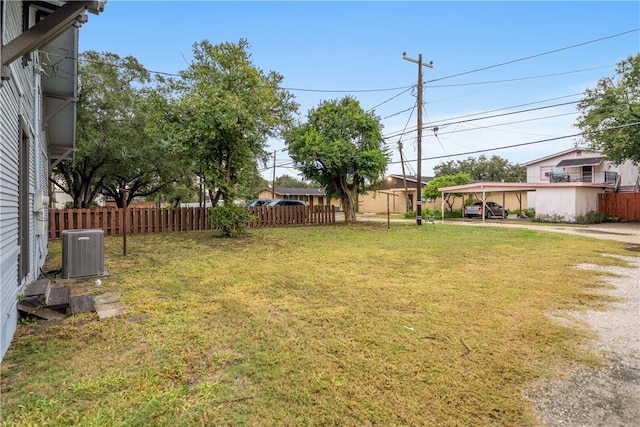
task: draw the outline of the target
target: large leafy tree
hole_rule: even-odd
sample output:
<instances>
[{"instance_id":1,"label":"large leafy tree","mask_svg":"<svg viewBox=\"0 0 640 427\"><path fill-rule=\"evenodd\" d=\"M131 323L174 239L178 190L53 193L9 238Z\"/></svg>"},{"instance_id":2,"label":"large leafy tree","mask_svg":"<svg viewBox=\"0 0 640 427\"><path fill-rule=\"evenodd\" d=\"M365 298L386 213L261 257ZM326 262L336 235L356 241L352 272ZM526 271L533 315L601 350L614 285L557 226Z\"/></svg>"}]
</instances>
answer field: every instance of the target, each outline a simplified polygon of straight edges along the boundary
<instances>
[{"instance_id":1,"label":"large leafy tree","mask_svg":"<svg viewBox=\"0 0 640 427\"><path fill-rule=\"evenodd\" d=\"M77 109L77 150L73 159L60 162L53 171L52 180L54 184L72 197L75 208L88 208L103 189L109 170L118 156L122 143L130 138L136 131L132 129L133 112L131 107L138 92L132 87L147 84L150 79L149 75L135 58L131 57L122 58L114 54L89 51L82 54L79 69L80 88Z\"/></svg>"},{"instance_id":2,"label":"large leafy tree","mask_svg":"<svg viewBox=\"0 0 640 427\"><path fill-rule=\"evenodd\" d=\"M165 132L166 128L163 124L165 117L163 113L168 107L168 95L161 85L160 87L141 89L132 109L135 113L130 120L131 130L138 132L120 145L114 164L109 167L108 176L103 185L102 193L116 200L118 206L126 206L136 197L153 198L157 193L165 191L171 193L178 187L185 186L195 188L193 183L195 176L192 171L193 162L188 155L185 145L173 132ZM127 200L123 198L123 194L128 194ZM122 189L129 189L127 193L123 193Z\"/></svg>"},{"instance_id":3,"label":"large leafy tree","mask_svg":"<svg viewBox=\"0 0 640 427\"><path fill-rule=\"evenodd\" d=\"M196 167L209 190L214 206L221 199L228 203L251 186L257 175L256 164L267 160L266 145L268 138L280 136L293 122L293 114L298 110L291 94L280 87L283 76L273 71L265 72L254 65L248 51L250 46L246 40L242 39L237 43L224 43L213 46L207 39L193 45L193 60L187 69L181 73L181 79L175 84L176 94L179 100L174 106L172 114L178 133L188 146L192 157L197 161Z\"/></svg>"},{"instance_id":4,"label":"large leafy tree","mask_svg":"<svg viewBox=\"0 0 640 427\"><path fill-rule=\"evenodd\" d=\"M118 206L123 206L138 196L149 196L184 175L183 162L179 149L168 140L149 132L152 100L160 95L153 89L151 76L134 57L120 57L114 53L83 52L79 67L80 87L78 104L77 149L73 159L60 162L54 169L51 180L73 199L74 208L86 208L92 204L98 194L104 194L116 200ZM124 188L129 189L128 198L124 199Z\"/></svg>"},{"instance_id":5,"label":"large leafy tree","mask_svg":"<svg viewBox=\"0 0 640 427\"><path fill-rule=\"evenodd\" d=\"M423 191L424 197L436 199L442 195L438 189L438 188L462 185L468 184L472 181L470 174L463 172L450 175L441 175L428 182ZM450 212L452 212L455 199L459 197L464 197L464 193L449 193L445 195L444 200Z\"/></svg>"},{"instance_id":6,"label":"large leafy tree","mask_svg":"<svg viewBox=\"0 0 640 427\"><path fill-rule=\"evenodd\" d=\"M305 178L318 183L324 188L328 196L340 198L345 215L345 222L356 222L357 195L366 192L368 187L382 178L388 161L388 154L385 150L381 131L382 127L377 117L372 113L365 112L354 98L346 97L340 100L324 101L316 108L309 111L306 123L296 126L286 137L289 153L295 164Z\"/></svg>"},{"instance_id":7,"label":"large leafy tree","mask_svg":"<svg viewBox=\"0 0 640 427\"><path fill-rule=\"evenodd\" d=\"M465 160L450 161L441 163L434 167L434 175L437 177L447 175L455 175L459 173L465 173L469 175L471 180L484 181L526 182L526 168L519 165L510 163L508 160L495 155L488 159L484 154L476 158L470 157Z\"/></svg>"},{"instance_id":8,"label":"large leafy tree","mask_svg":"<svg viewBox=\"0 0 640 427\"><path fill-rule=\"evenodd\" d=\"M617 66L615 76L602 78L593 89L587 89L584 99L577 105L581 113L576 125L584 132L583 136L593 149L602 150L606 157L613 162L619 164L629 159L635 164L640 164L640 54L635 54L620 62Z\"/></svg>"}]
</instances>

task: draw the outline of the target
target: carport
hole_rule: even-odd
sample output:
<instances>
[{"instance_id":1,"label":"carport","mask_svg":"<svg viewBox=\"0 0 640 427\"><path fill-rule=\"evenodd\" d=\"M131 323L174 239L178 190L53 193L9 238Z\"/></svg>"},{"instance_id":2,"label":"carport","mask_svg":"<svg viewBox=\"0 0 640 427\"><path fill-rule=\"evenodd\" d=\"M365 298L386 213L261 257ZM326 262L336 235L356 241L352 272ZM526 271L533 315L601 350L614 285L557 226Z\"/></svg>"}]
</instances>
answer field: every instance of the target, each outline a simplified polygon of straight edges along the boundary
<instances>
[{"instance_id":1,"label":"carport","mask_svg":"<svg viewBox=\"0 0 640 427\"><path fill-rule=\"evenodd\" d=\"M442 222L444 222L445 204L445 195L449 194L458 193L474 194L478 200L482 201L484 205L482 221L485 222L486 202L486 197L487 193L502 193L503 199L502 205L505 206L505 196L507 192L520 193L520 208L522 211L522 193L531 191L535 191L537 187L544 186L548 186L548 184L542 183L538 184L526 183L502 182L497 182L484 181L474 183L455 186L443 187L437 188L441 193L441 210Z\"/></svg>"}]
</instances>

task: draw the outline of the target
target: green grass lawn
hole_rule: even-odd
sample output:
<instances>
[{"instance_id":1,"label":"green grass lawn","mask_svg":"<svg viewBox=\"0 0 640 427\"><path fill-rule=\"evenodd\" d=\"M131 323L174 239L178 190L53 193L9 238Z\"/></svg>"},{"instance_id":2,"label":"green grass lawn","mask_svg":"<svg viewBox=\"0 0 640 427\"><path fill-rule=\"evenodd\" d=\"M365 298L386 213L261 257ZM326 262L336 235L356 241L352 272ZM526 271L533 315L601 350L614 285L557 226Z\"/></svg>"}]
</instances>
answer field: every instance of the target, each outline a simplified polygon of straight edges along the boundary
<instances>
[{"instance_id":1,"label":"green grass lawn","mask_svg":"<svg viewBox=\"0 0 640 427\"><path fill-rule=\"evenodd\" d=\"M199 232L128 236L128 257L122 257L122 238L106 238L106 268L114 276L99 287L87 283L76 285L98 291L118 289L129 314L99 321L95 313L77 315L59 323L22 323L2 364L2 425L192 426L197 425L537 425L537 421L520 391L536 380L558 376L566 367L582 364L597 366L602 361L583 347L591 333L552 322L547 314L604 307L606 301L594 272L572 268L580 262L607 264L621 262L600 253L625 253L622 244L553 233L493 227L426 226L370 224L253 230L237 239L215 238L212 232ZM61 268L60 241L51 241L49 269Z\"/></svg>"}]
</instances>

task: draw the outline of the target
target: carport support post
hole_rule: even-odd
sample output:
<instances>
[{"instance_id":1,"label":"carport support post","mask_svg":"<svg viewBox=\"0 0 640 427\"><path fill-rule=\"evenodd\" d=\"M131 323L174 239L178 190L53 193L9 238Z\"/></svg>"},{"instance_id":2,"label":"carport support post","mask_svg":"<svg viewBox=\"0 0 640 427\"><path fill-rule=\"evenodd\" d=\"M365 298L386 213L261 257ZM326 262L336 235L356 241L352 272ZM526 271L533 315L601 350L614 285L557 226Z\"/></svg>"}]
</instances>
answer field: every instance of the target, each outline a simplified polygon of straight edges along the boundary
<instances>
[{"instance_id":1,"label":"carport support post","mask_svg":"<svg viewBox=\"0 0 640 427\"><path fill-rule=\"evenodd\" d=\"M485 220L487 211L486 196L484 188L483 189L482 193L483 211L482 220L484 224Z\"/></svg>"},{"instance_id":2,"label":"carport support post","mask_svg":"<svg viewBox=\"0 0 640 427\"><path fill-rule=\"evenodd\" d=\"M507 216L505 215L506 205L506 192L503 192L502 205L503 209L502 210L502 215L503 219L506 219Z\"/></svg>"},{"instance_id":3,"label":"carport support post","mask_svg":"<svg viewBox=\"0 0 640 427\"><path fill-rule=\"evenodd\" d=\"M444 224L445 212L445 211L444 192L441 192L441 215L442 221Z\"/></svg>"}]
</instances>

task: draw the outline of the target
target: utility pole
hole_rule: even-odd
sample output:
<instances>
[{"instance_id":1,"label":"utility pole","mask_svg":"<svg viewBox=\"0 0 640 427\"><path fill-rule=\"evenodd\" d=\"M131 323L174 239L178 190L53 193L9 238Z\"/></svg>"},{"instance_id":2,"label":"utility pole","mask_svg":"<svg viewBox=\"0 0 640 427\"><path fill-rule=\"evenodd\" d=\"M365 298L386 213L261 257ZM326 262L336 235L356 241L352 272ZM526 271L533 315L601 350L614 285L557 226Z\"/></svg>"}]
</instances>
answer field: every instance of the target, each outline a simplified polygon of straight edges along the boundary
<instances>
[{"instance_id":1,"label":"utility pole","mask_svg":"<svg viewBox=\"0 0 640 427\"><path fill-rule=\"evenodd\" d=\"M273 162L272 184L272 198L275 198L275 192L276 166L276 150L274 150L273 157L274 157Z\"/></svg>"},{"instance_id":2,"label":"utility pole","mask_svg":"<svg viewBox=\"0 0 640 427\"><path fill-rule=\"evenodd\" d=\"M398 145L401 161L402 170L404 187L405 191L406 205L406 209L408 213L411 209L411 200L410 202L408 191L406 178L404 161L402 149L402 142L398 140Z\"/></svg>"},{"instance_id":3,"label":"utility pole","mask_svg":"<svg viewBox=\"0 0 640 427\"><path fill-rule=\"evenodd\" d=\"M433 69L433 60L428 63L423 63L422 58L422 54L419 54L418 60L406 56L406 52L403 52L403 59L418 64L417 104L418 105L417 124L417 169L416 192L416 224L421 226L422 222L421 214L422 212L422 189L421 174L422 152L422 114L423 96L422 65Z\"/></svg>"}]
</instances>

